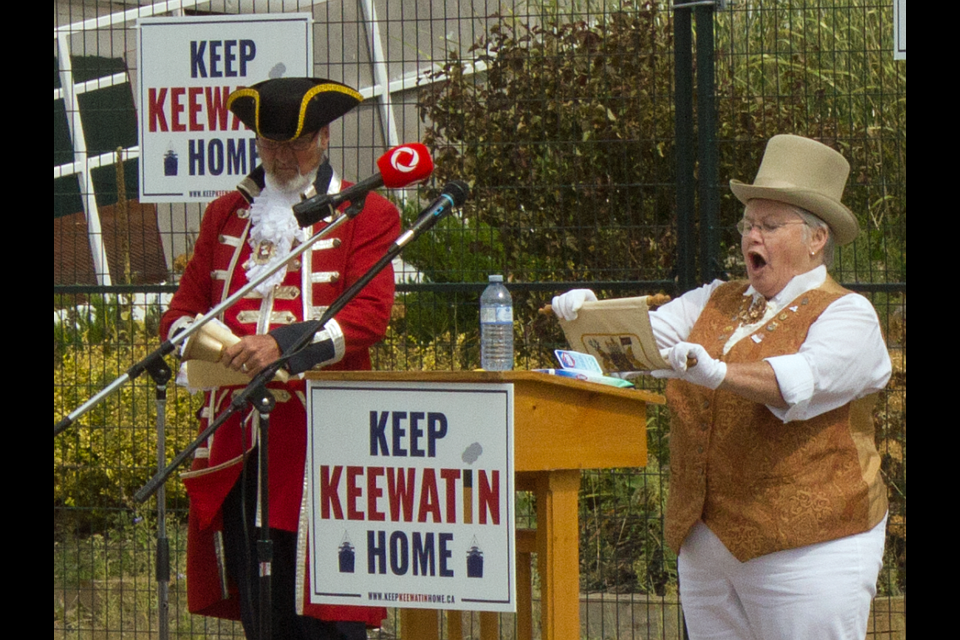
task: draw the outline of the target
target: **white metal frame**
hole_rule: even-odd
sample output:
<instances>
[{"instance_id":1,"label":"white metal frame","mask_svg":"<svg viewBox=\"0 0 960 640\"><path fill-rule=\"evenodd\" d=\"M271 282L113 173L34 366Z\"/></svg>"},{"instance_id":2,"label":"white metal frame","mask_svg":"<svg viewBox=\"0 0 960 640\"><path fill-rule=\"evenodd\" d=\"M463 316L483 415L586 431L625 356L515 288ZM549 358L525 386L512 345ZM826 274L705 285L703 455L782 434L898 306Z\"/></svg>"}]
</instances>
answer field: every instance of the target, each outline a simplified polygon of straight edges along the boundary
<instances>
[{"instance_id":1,"label":"white metal frame","mask_svg":"<svg viewBox=\"0 0 960 640\"><path fill-rule=\"evenodd\" d=\"M54 179L74 175L78 176L93 261L99 285L112 285L91 173L96 168L116 164L116 154L111 152L94 156L88 155L77 97L83 93L132 81L127 73L119 73L80 83L75 83L71 66L70 38L80 33L129 24L139 18L168 14L177 15L186 9L217 4L208 0L165 0L56 27L54 34L60 65L60 89L54 89L54 100L64 99L74 160L54 167ZM390 98L394 94L440 80L427 78L428 70L421 70L415 75L390 81L384 36L381 31L374 0L358 0L372 67L373 85L358 88L364 99L376 99L384 130L384 147L392 147L401 143L397 117ZM315 0L260 2L253 0L226 0L222 5L225 10L235 13L258 13L265 10L284 11L300 11L319 3ZM140 153L138 145L123 150L123 160L138 158ZM483 67L479 65L469 72L482 72Z\"/></svg>"}]
</instances>

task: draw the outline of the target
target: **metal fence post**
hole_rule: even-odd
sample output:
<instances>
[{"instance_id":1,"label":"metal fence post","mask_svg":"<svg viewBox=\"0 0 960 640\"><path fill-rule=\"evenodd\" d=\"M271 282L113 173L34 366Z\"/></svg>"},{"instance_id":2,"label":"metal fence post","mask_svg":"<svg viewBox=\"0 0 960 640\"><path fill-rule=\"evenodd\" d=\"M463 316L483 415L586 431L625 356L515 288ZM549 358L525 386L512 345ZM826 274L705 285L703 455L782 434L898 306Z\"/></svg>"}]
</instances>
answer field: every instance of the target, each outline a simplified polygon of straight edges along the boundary
<instances>
[{"instance_id":1,"label":"metal fence post","mask_svg":"<svg viewBox=\"0 0 960 640\"><path fill-rule=\"evenodd\" d=\"M689 10L681 10L674 13L674 25L675 123L677 176L676 183L677 233L677 292L681 293L696 287L696 269L694 249L695 217L694 174L695 170L694 143L692 27L691 16Z\"/></svg>"},{"instance_id":2,"label":"metal fence post","mask_svg":"<svg viewBox=\"0 0 960 640\"><path fill-rule=\"evenodd\" d=\"M718 170L719 156L717 134L717 117L715 101L715 48L714 31L716 4L712 2L694 7L696 27L697 92L696 103L698 135L698 184L700 224L700 274L703 282L709 282L723 274L719 259L719 201L717 188L719 180Z\"/></svg>"}]
</instances>

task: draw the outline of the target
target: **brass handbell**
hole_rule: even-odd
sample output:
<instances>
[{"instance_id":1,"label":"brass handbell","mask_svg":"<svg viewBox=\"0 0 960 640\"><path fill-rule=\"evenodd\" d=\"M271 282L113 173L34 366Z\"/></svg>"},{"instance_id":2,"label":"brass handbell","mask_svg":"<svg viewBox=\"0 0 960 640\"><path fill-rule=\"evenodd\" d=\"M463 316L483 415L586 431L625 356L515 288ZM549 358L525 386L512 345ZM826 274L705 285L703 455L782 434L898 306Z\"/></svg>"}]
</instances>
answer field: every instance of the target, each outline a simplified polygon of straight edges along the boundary
<instances>
[{"instance_id":1,"label":"brass handbell","mask_svg":"<svg viewBox=\"0 0 960 640\"><path fill-rule=\"evenodd\" d=\"M181 353L181 359L185 361L190 360L201 360L209 362L219 362L225 349L241 341L224 323L214 317L201 327L199 331L191 336L187 341ZM201 320L203 316L198 314L197 321Z\"/></svg>"},{"instance_id":2,"label":"brass handbell","mask_svg":"<svg viewBox=\"0 0 960 640\"><path fill-rule=\"evenodd\" d=\"M251 380L242 373L226 368L219 363L224 350L241 341L233 332L217 318L212 318L187 340L181 352L181 358L184 362L189 386L196 389L207 389L226 386L244 386ZM290 375L283 370L279 370L274 377L274 381L286 383ZM198 322L204 317L201 313L197 318Z\"/></svg>"}]
</instances>

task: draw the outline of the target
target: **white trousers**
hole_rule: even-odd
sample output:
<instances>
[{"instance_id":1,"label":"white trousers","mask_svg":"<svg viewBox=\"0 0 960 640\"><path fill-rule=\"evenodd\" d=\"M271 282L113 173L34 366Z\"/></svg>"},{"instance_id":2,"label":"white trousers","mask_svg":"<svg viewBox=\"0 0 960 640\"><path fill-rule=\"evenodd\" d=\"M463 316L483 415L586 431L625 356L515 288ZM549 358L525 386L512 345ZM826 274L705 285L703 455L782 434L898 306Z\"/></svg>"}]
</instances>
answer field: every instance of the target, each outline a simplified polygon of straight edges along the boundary
<instances>
[{"instance_id":1,"label":"white trousers","mask_svg":"<svg viewBox=\"0 0 960 640\"><path fill-rule=\"evenodd\" d=\"M702 521L697 523L682 545L678 562L682 606L691 640L865 640L871 601L876 593L876 582L882 563L886 524L885 516L882 522L867 532L835 540L769 554L740 563Z\"/></svg>"}]
</instances>

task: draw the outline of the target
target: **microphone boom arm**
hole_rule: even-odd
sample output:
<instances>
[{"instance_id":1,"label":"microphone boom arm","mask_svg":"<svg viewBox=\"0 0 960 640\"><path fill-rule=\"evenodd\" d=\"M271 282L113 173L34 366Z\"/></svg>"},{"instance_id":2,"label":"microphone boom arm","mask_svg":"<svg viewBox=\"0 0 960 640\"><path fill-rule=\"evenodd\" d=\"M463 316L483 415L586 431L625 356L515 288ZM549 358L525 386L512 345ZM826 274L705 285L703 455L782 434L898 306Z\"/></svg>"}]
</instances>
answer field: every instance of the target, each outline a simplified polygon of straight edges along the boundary
<instances>
[{"instance_id":1,"label":"microphone boom arm","mask_svg":"<svg viewBox=\"0 0 960 640\"><path fill-rule=\"evenodd\" d=\"M164 341L157 349L132 366L127 371L56 424L53 431L55 437L71 426L74 422L127 382L136 378L151 367L154 362L173 352L177 346L198 331L211 319L221 314L261 283L304 253L320 240L344 223L359 214L363 207L363 202L359 201L359 206L354 205L338 215L325 227L292 250L288 257L243 286L204 315L203 319L193 323L189 327Z\"/></svg>"},{"instance_id":2,"label":"microphone boom arm","mask_svg":"<svg viewBox=\"0 0 960 640\"><path fill-rule=\"evenodd\" d=\"M161 472L157 474L133 497L140 504L150 497L166 480L226 419L229 414L236 412L259 387L266 384L283 365L299 351L311 343L314 334L340 311L412 241L431 228L455 206L461 206L468 196L469 188L464 182L454 181L446 186L441 197L419 217L411 229L401 234L390 246L383 257L352 285L343 292L328 308L320 319L304 323L304 330L301 336L282 357L262 370L243 391L235 396L229 408L212 423Z\"/></svg>"}]
</instances>

